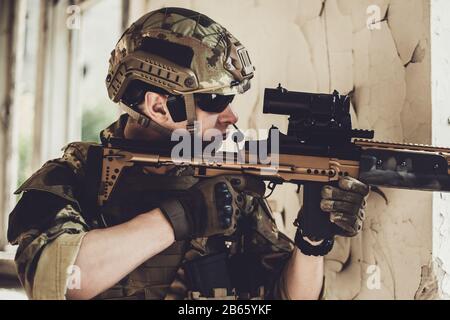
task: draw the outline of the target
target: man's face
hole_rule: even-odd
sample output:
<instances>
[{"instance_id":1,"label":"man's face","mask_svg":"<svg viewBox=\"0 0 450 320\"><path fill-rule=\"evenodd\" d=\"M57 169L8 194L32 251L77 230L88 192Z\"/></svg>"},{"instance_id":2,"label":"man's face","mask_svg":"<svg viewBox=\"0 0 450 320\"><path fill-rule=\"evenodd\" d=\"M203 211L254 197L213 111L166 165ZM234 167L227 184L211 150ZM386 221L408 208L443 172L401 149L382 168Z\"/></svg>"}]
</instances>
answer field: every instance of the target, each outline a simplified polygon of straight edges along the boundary
<instances>
[{"instance_id":1,"label":"man's face","mask_svg":"<svg viewBox=\"0 0 450 320\"><path fill-rule=\"evenodd\" d=\"M201 123L201 130L202 136L204 141L211 141L214 137L218 136L222 136L225 141L226 138L227 130L229 126L237 123L238 117L232 109L231 103L223 112L219 113L213 113L204 111L197 107L196 110L197 117L197 121Z\"/></svg>"}]
</instances>

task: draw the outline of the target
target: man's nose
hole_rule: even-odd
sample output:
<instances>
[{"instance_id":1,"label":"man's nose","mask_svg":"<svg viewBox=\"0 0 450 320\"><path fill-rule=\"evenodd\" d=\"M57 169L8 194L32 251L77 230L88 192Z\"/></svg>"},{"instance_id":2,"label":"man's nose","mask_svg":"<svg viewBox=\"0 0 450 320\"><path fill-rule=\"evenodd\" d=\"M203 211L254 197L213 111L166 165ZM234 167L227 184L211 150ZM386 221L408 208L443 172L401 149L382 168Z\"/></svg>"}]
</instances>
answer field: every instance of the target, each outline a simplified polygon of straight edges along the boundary
<instances>
[{"instance_id":1,"label":"man's nose","mask_svg":"<svg viewBox=\"0 0 450 320\"><path fill-rule=\"evenodd\" d=\"M220 113L218 117L218 121L223 124L232 125L237 123L239 119L238 117L233 111L231 107L231 105L228 105L226 109L221 113Z\"/></svg>"}]
</instances>

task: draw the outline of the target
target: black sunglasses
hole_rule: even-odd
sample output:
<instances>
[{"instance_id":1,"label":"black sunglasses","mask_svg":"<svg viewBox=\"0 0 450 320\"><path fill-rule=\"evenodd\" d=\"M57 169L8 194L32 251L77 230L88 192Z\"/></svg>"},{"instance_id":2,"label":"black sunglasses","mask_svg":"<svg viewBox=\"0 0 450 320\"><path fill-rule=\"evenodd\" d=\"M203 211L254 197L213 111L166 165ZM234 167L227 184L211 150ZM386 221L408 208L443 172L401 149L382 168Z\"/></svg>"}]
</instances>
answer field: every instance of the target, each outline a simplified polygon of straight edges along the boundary
<instances>
[{"instance_id":1,"label":"black sunglasses","mask_svg":"<svg viewBox=\"0 0 450 320\"><path fill-rule=\"evenodd\" d=\"M234 99L235 95L227 95L229 96L204 93L200 93L198 94L194 94L195 101L197 106L202 110L206 112L216 113L220 113L224 111ZM177 96L169 96L167 102L167 106L174 122L181 122L187 119L184 96L183 98L182 94Z\"/></svg>"}]
</instances>

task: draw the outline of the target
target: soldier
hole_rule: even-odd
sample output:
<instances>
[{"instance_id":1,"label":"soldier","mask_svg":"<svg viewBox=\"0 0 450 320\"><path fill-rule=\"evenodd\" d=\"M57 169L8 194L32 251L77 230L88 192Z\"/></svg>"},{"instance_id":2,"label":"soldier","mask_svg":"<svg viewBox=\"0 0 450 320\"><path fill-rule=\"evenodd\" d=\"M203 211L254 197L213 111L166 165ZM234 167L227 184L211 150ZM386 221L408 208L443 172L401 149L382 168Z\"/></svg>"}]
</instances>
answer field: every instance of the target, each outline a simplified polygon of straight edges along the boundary
<instances>
[{"instance_id":1,"label":"soldier","mask_svg":"<svg viewBox=\"0 0 450 320\"><path fill-rule=\"evenodd\" d=\"M21 186L16 194L24 194L10 216L8 236L10 242L19 245L15 259L20 279L29 297L34 299L317 299L323 296L323 258L332 248L334 239L308 239L301 234L309 232L300 215L295 243L278 231L264 196L265 184L257 179L245 176L224 176L198 181L188 168L157 169L137 167L123 176L113 198L100 214L89 212L87 203L88 195L87 154L90 143L73 143L66 147L62 158L50 161ZM102 144L112 137L146 141L150 144L166 144L175 129L185 129L193 133L195 120L202 124L201 136L208 141L207 130L213 128L224 134L228 126L237 123L237 116L229 107L235 95L244 93L249 89L254 70L246 48L223 27L206 16L196 12L179 8L165 8L147 14L131 26L123 35L112 54L106 82L110 98L126 112L119 120L101 133ZM338 235L349 237L354 236L361 230L364 200L369 187L356 180L344 177L337 187L328 186L323 189L321 208L330 214ZM238 204L238 210L229 210L231 203Z\"/></svg>"}]
</instances>

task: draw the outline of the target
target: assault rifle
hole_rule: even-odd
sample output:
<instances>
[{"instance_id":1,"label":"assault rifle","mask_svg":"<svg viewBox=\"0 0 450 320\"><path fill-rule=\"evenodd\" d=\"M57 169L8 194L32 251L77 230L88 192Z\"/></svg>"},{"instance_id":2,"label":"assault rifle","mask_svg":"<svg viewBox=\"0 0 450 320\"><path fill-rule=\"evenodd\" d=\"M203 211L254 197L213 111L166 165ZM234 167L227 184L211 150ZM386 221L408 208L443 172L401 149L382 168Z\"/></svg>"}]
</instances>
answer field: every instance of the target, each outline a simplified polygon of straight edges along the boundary
<instances>
[{"instance_id":1,"label":"assault rifle","mask_svg":"<svg viewBox=\"0 0 450 320\"><path fill-rule=\"evenodd\" d=\"M314 226L323 226L315 234L326 238L330 234L332 226L326 214L317 214L320 209L321 190L324 184L335 184L341 176L352 176L371 186L446 192L450 192L450 149L423 145L379 142L373 141L375 131L359 130L353 129L350 113L350 97L340 95L336 91L332 94L316 94L296 92L290 92L280 86L276 89L266 89L264 100L264 114L289 115L289 125L287 135L281 134L276 127L271 127L267 141L260 141L269 148L268 156L276 155L279 159L277 165L269 164L252 150L250 142L238 153L231 156L237 161L217 161L217 156L212 159L195 153L181 162L174 160L167 145L156 145L150 146L146 143L120 139L110 139L106 146L91 147L88 158L101 163L101 170L97 176L98 183L97 204L100 208L106 204L113 195L115 186L126 168L138 165L158 168L168 166L186 166L194 169L194 177L206 178L224 174L245 174L256 175L269 182L269 188L273 189L277 184L288 183L303 185L304 194L303 215ZM277 148L272 145L274 136L279 137ZM223 159L230 159L229 154L222 154ZM257 161L249 161L256 157ZM98 172L98 167L92 173Z\"/></svg>"}]
</instances>

